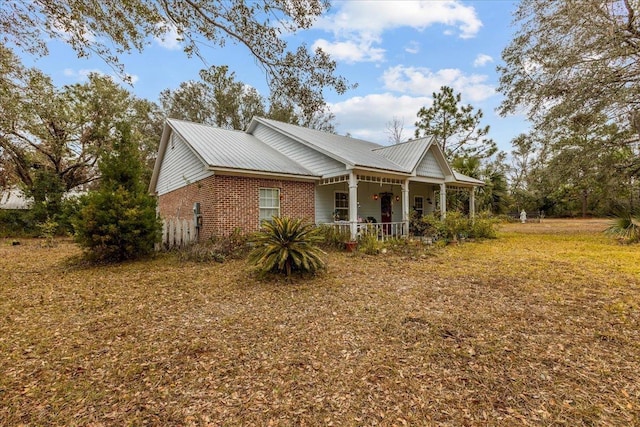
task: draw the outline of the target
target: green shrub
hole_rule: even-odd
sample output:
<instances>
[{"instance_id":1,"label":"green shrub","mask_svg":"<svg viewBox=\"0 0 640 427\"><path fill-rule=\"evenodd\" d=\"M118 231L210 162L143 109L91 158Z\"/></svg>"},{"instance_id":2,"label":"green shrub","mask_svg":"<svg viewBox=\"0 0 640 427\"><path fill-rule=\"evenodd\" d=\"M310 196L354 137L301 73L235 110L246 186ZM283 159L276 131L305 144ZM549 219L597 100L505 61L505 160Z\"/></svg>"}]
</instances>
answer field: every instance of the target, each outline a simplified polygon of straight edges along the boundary
<instances>
[{"instance_id":1,"label":"green shrub","mask_svg":"<svg viewBox=\"0 0 640 427\"><path fill-rule=\"evenodd\" d=\"M46 221L38 224L38 227L40 231L40 237L45 239L45 245L49 247L55 247L55 241L54 239L59 228L59 224L51 219Z\"/></svg>"},{"instance_id":2,"label":"green shrub","mask_svg":"<svg viewBox=\"0 0 640 427\"><path fill-rule=\"evenodd\" d=\"M156 215L156 200L146 192L146 187L141 181L142 164L136 144L132 141L129 126L119 125L120 139L114 145L112 150L104 155L99 164L101 177L98 190L91 192L82 198L83 205L74 221L75 239L85 250L85 257L91 261L108 262L116 262L145 256L154 251L155 244L161 240L161 224Z\"/></svg>"},{"instance_id":3,"label":"green shrub","mask_svg":"<svg viewBox=\"0 0 640 427\"><path fill-rule=\"evenodd\" d=\"M473 238L488 238L492 239L497 237L497 232L496 228L501 219L491 217L491 214L481 214L476 216L471 224L468 237Z\"/></svg>"},{"instance_id":4,"label":"green shrub","mask_svg":"<svg viewBox=\"0 0 640 427\"><path fill-rule=\"evenodd\" d=\"M369 255L375 255L379 253L381 248L381 244L378 239L377 228L375 226L362 226L358 241L358 249L359 251Z\"/></svg>"},{"instance_id":5,"label":"green shrub","mask_svg":"<svg viewBox=\"0 0 640 427\"><path fill-rule=\"evenodd\" d=\"M455 241L463 237L468 237L471 227L471 221L460 212L458 211L448 211L441 227L440 233L445 240L450 241Z\"/></svg>"},{"instance_id":6,"label":"green shrub","mask_svg":"<svg viewBox=\"0 0 640 427\"><path fill-rule=\"evenodd\" d=\"M0 237L34 237L38 235L39 231L34 220L29 210L6 210L0 209Z\"/></svg>"},{"instance_id":7,"label":"green shrub","mask_svg":"<svg viewBox=\"0 0 640 427\"><path fill-rule=\"evenodd\" d=\"M343 250L345 242L351 240L350 230L345 228L341 229L328 224L323 224L318 227L319 231L318 232L322 239L319 244L326 249Z\"/></svg>"},{"instance_id":8,"label":"green shrub","mask_svg":"<svg viewBox=\"0 0 640 427\"><path fill-rule=\"evenodd\" d=\"M417 212L414 211L410 214L409 227L410 234L417 236L429 236L434 237L438 235L442 227L442 222L438 216L433 212L427 215L419 216Z\"/></svg>"},{"instance_id":9,"label":"green shrub","mask_svg":"<svg viewBox=\"0 0 640 427\"><path fill-rule=\"evenodd\" d=\"M273 217L271 221L263 221L261 231L254 236L253 241L255 247L249 255L249 262L257 268L261 274L272 273L283 273L289 276L295 271L312 273L325 268L325 263L322 257L325 253L315 245L322 241L323 237L320 233L320 229L300 219L294 219L286 217Z\"/></svg>"}]
</instances>

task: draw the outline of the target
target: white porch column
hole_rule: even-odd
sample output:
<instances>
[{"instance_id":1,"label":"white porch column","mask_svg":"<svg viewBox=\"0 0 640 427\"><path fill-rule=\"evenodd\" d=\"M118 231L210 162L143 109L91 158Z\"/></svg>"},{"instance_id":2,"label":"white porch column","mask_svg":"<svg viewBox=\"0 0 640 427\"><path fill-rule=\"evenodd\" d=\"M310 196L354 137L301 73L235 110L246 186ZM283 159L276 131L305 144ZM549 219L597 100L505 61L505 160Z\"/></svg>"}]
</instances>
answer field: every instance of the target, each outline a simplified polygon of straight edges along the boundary
<instances>
[{"instance_id":1,"label":"white porch column","mask_svg":"<svg viewBox=\"0 0 640 427\"><path fill-rule=\"evenodd\" d=\"M352 240L355 240L357 236L357 215L358 217L357 208L358 204L357 199L357 189L358 187L356 174L351 170L349 177L349 217L351 237Z\"/></svg>"},{"instance_id":2,"label":"white porch column","mask_svg":"<svg viewBox=\"0 0 640 427\"><path fill-rule=\"evenodd\" d=\"M445 183L441 183L443 184L440 184L440 201L441 219L444 219L446 216L446 187Z\"/></svg>"},{"instance_id":3,"label":"white porch column","mask_svg":"<svg viewBox=\"0 0 640 427\"><path fill-rule=\"evenodd\" d=\"M404 224L404 231L405 235L408 235L409 229L409 181L408 179L403 182L401 187L402 195L402 220Z\"/></svg>"},{"instance_id":4,"label":"white porch column","mask_svg":"<svg viewBox=\"0 0 640 427\"><path fill-rule=\"evenodd\" d=\"M472 220L475 218L475 187L470 188L469 201L469 215Z\"/></svg>"}]
</instances>

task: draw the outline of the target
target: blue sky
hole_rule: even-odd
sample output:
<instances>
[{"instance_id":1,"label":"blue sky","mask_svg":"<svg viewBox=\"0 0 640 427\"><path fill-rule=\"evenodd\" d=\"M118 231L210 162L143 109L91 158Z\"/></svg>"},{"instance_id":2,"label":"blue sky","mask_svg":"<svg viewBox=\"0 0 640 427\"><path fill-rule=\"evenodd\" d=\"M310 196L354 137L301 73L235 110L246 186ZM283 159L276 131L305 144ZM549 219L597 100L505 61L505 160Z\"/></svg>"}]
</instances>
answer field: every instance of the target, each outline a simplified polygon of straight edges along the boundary
<instances>
[{"instance_id":1,"label":"blue sky","mask_svg":"<svg viewBox=\"0 0 640 427\"><path fill-rule=\"evenodd\" d=\"M326 98L336 118L338 132L388 145L387 124L395 117L404 122L404 138L412 137L417 113L421 106L431 105L431 94L446 84L461 93L463 101L483 110L485 123L491 126L490 135L503 151L511 151L510 141L520 133L527 131L528 125L523 117L500 118L495 110L502 97L496 92L501 51L509 42L514 30L510 25L516 2L495 0L477 1L333 1L330 11L318 20L313 28L290 37L292 46L303 40L309 47L322 46L338 63L338 73L359 86L343 95L327 92ZM268 95L264 74L244 47L230 44L223 48L202 48L206 63L195 57L188 59L172 35L168 34L164 40L152 40L144 52L125 55L121 59L134 82L130 89L138 96L156 101L161 90L168 88L174 89L183 81L198 79L198 70L211 65L229 65L238 80L255 87L264 95ZM83 81L90 70L112 75L115 71L98 58L81 59L63 42L53 40L49 42L50 55L42 58L23 57L24 64L38 67L51 76L57 86Z\"/></svg>"}]
</instances>

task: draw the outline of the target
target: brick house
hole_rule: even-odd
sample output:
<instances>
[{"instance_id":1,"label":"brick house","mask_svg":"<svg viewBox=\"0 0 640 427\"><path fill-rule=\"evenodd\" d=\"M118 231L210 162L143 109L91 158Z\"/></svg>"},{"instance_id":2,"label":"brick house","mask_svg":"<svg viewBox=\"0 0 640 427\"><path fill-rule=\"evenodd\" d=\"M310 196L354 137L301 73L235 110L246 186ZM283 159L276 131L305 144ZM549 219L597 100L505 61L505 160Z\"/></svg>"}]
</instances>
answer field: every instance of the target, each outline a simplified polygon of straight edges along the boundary
<instances>
[{"instance_id":1,"label":"brick house","mask_svg":"<svg viewBox=\"0 0 640 427\"><path fill-rule=\"evenodd\" d=\"M470 213L474 213L474 189L484 183L451 170L439 146L426 137L391 146L382 146L371 142L314 130L262 118L254 118L246 131L229 130L167 118L164 128L149 190L158 197L159 214L162 218L193 220L197 225L199 239L228 235L237 227L248 233L258 230L261 222L275 215L304 218L317 224L328 223L347 228L354 237L363 221L374 222L382 234L407 235L410 209L425 214L437 210L446 214L446 189L466 190L470 195Z\"/></svg>"}]
</instances>

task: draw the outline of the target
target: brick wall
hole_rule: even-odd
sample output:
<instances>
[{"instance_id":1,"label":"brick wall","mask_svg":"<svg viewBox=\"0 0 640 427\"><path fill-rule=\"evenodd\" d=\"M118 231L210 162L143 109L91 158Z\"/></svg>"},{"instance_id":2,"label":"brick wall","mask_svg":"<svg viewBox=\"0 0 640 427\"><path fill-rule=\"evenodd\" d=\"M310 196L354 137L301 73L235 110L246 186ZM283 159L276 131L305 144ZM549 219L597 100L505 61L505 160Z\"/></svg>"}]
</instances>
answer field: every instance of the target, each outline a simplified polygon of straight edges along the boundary
<instances>
[{"instance_id":1,"label":"brick wall","mask_svg":"<svg viewBox=\"0 0 640 427\"><path fill-rule=\"evenodd\" d=\"M193 218L193 204L198 201L201 205L201 212L203 216L202 228L200 232L200 238L204 239L214 236L225 236L230 234L236 227L240 227L244 232L252 232L259 229L259 188L280 188L280 207L282 216L287 216L315 221L315 206L314 183L273 179L256 178L220 175L215 175L160 196L157 200L161 217L166 218Z\"/></svg>"}]
</instances>

